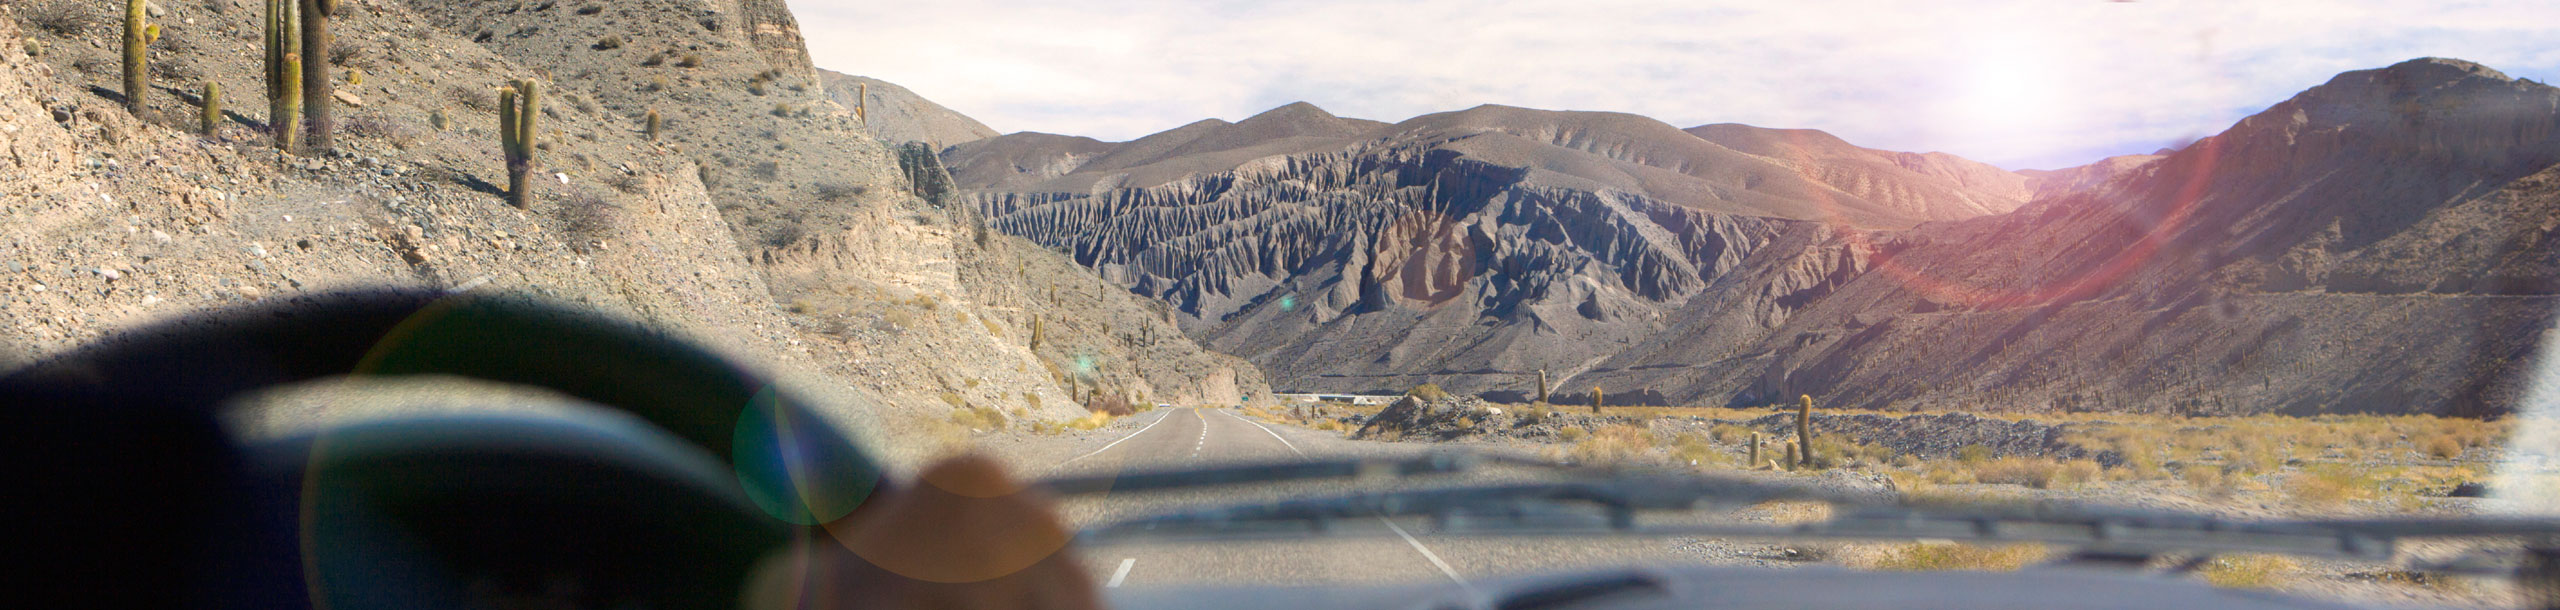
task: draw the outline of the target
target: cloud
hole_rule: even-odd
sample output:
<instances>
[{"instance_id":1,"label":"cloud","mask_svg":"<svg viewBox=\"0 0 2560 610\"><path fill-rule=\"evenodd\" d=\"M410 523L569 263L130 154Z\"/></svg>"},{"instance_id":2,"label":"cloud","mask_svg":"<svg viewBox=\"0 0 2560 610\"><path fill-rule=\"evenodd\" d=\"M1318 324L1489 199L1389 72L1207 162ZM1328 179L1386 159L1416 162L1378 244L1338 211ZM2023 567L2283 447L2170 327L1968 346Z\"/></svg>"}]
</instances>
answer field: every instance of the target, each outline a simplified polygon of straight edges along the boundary
<instances>
[{"instance_id":1,"label":"cloud","mask_svg":"<svg viewBox=\"0 0 2560 610\"><path fill-rule=\"evenodd\" d=\"M1491 102L1539 108L1633 112L1683 126L1720 122L1823 129L1863 145L1896 150L1945 151L2013 168L2073 166L2107 154L2140 152L2219 131L2245 115L2340 73L2427 55L2473 59L2516 76L2549 80L2560 68L2560 4L2539 0L2416 3L2403 0L2253 1L2228 0L1860 2L1828 0L1725 2L1602 0L1307 0L1280 2L1133 0L1066 3L959 0L899 3L791 0L819 66L894 81L1003 131L1047 131L1123 141L1211 116L1233 120L1293 101L1306 100L1342 115L1391 121Z\"/></svg>"}]
</instances>

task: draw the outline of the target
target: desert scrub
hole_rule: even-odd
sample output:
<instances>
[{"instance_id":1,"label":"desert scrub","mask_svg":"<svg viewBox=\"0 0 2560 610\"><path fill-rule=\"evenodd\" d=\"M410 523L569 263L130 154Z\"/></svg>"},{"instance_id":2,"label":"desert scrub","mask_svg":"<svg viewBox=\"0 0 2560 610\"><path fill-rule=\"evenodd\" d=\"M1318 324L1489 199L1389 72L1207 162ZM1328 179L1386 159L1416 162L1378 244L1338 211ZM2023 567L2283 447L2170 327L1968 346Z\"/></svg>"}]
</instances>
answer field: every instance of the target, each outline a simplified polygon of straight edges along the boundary
<instances>
[{"instance_id":1,"label":"desert scrub","mask_svg":"<svg viewBox=\"0 0 2560 610\"><path fill-rule=\"evenodd\" d=\"M1575 442L1568 454L1576 463L1595 464L1613 464L1629 461L1642 455L1653 447L1652 433L1645 428L1623 424L1604 427Z\"/></svg>"},{"instance_id":2,"label":"desert scrub","mask_svg":"<svg viewBox=\"0 0 2560 610\"><path fill-rule=\"evenodd\" d=\"M2099 479L2102 475L2102 469L2095 461L2077 460L2062 462L2047 459L2020 457L2004 457L1981 463L1973 467L1974 478L1980 483L2013 484L2039 489L2065 488Z\"/></svg>"},{"instance_id":3,"label":"desert scrub","mask_svg":"<svg viewBox=\"0 0 2560 610\"><path fill-rule=\"evenodd\" d=\"M1727 454L1715 448L1715 444L1709 437L1691 433L1684 433L1673 438L1669 443L1674 456L1693 466L1713 468L1730 466L1730 459Z\"/></svg>"},{"instance_id":4,"label":"desert scrub","mask_svg":"<svg viewBox=\"0 0 2560 610\"><path fill-rule=\"evenodd\" d=\"M2312 507L2332 507L2346 502L2374 497L2379 487L2379 480L2367 471L2342 464L2314 464L2291 476L2286 484L2286 490L2295 501Z\"/></svg>"},{"instance_id":5,"label":"desert scrub","mask_svg":"<svg viewBox=\"0 0 2560 610\"><path fill-rule=\"evenodd\" d=\"M1424 383L1411 388L1406 394L1421 400L1435 402L1449 399L1450 395L1434 383Z\"/></svg>"},{"instance_id":6,"label":"desert scrub","mask_svg":"<svg viewBox=\"0 0 2560 610\"><path fill-rule=\"evenodd\" d=\"M2291 580L2301 568L2294 560L2280 556L2251 554L2216 557L2197 572L2206 582L2218 587L2266 589L2280 586Z\"/></svg>"},{"instance_id":7,"label":"desert scrub","mask_svg":"<svg viewBox=\"0 0 2560 610\"><path fill-rule=\"evenodd\" d=\"M2045 558L2049 552L2042 545L2024 544L1988 546L1948 543L1917 543L1887 548L1869 567L1876 570L1927 571L1966 570L1975 571L2014 571Z\"/></svg>"},{"instance_id":8,"label":"desert scrub","mask_svg":"<svg viewBox=\"0 0 2560 610\"><path fill-rule=\"evenodd\" d=\"M1566 426L1557 430L1557 437L1561 440L1567 442L1577 442L1588 436L1589 431L1578 426Z\"/></svg>"},{"instance_id":9,"label":"desert scrub","mask_svg":"<svg viewBox=\"0 0 2560 610\"><path fill-rule=\"evenodd\" d=\"M974 430L998 430L1003 428L1007 420L1001 412L985 407L968 407L953 410L948 419L953 423Z\"/></svg>"}]
</instances>

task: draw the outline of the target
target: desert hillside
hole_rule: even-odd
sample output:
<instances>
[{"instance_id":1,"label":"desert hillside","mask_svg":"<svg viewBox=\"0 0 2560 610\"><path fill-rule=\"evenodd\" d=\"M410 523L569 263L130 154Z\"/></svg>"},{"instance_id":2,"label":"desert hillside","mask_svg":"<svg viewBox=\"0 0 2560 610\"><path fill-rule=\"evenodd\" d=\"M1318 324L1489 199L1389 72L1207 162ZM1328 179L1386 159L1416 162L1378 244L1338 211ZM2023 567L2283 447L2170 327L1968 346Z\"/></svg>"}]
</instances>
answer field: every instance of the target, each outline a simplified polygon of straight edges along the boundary
<instances>
[{"instance_id":1,"label":"desert hillside","mask_svg":"<svg viewBox=\"0 0 2560 610\"><path fill-rule=\"evenodd\" d=\"M158 2L153 19L165 32L151 48L152 84L137 115L123 107L118 17L105 2L30 0L0 7L0 165L0 343L14 360L36 359L129 326L212 307L346 287L392 285L526 293L648 321L799 378L872 433L898 436L924 427L1005 428L1080 418L1085 399L1233 402L1266 393L1253 366L1199 349L1144 300L1093 292L1101 280L1036 245L984 231L977 217L916 186L941 170L930 154L903 156L829 99L780 2L701 1L589 3L345 2L332 20L337 43L321 66L338 80L335 149L279 154L269 143L261 53L262 5L244 0ZM534 200L523 210L505 201L495 89L522 78L543 85ZM201 88L219 83L226 108L214 133L199 130Z\"/></svg>"},{"instance_id":2,"label":"desert hillside","mask_svg":"<svg viewBox=\"0 0 2560 610\"><path fill-rule=\"evenodd\" d=\"M1192 336L1262 365L1283 389L1390 392L1425 382L1508 400L1530 391L1541 369L1570 396L1594 389L1639 402L1750 404L1801 394L1867 408L2103 409L2201 413L2412 412L2482 414L2513 408L2522 364L2549 321L2544 227L2553 195L2544 172L2560 154L2549 136L2560 91L2459 60L2426 59L2341 75L2194 145L2051 171L2012 172L1940 153L1879 152L1815 131L1719 124L1679 130L1642 117L1487 106L1363 130L1297 105L1241 122L1206 121L1128 143L1020 133L957 146L944 156L996 228L1070 251L1083 265L1179 309ZM1259 122L1261 138L1220 137Z\"/></svg>"}]
</instances>

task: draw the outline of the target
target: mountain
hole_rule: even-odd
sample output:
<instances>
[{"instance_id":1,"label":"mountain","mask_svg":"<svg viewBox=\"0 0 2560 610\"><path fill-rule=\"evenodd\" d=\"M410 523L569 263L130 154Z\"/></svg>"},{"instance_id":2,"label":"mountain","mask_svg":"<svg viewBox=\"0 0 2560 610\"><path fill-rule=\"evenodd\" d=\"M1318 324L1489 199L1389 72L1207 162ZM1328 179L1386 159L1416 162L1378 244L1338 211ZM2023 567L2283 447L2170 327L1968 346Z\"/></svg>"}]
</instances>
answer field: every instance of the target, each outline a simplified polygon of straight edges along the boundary
<instances>
[{"instance_id":1,"label":"mountain","mask_svg":"<svg viewBox=\"0 0 2560 610\"><path fill-rule=\"evenodd\" d=\"M1484 106L1388 124L1342 118L1300 102L1231 123L1212 118L1122 144L1031 132L955 145L943 157L992 227L1059 249L1132 291L1171 303L1187 331L1214 349L1256 361L1284 388L1376 391L1473 371L1577 370L1657 333L1668 315L1771 245L1791 245L1801 231L1892 229L2008 211L2024 200L2026 178L1949 156L1894 153L1853 147L1827 135L1733 126L1699 128L1740 149L1637 115Z\"/></svg>"},{"instance_id":2,"label":"mountain","mask_svg":"<svg viewBox=\"0 0 2560 610\"><path fill-rule=\"evenodd\" d=\"M297 297L305 292L385 285L529 295L606 311L709 344L809 392L867 439L926 438L878 445L900 458L919 458L939 449L929 440L1085 416L1076 403L1093 397L1230 404L1268 396L1257 368L1203 349L1176 329L1165 306L1103 285L1099 277L1038 245L984 231L973 213L917 196L913 178L941 171L932 154L902 154L825 97L790 13L779 0L686 0L640 3L492 3L416 0L341 3L325 71L364 74L363 83L342 82L336 150L281 156L268 145L261 63L253 46L263 13L242 3L161 3L143 112L126 111L116 53L118 5L80 0L14 0L0 5L0 219L0 367L47 357L119 330L213 307ZM519 78L543 84L534 201L518 210L495 193L507 181L497 153L495 88ZM213 133L199 133L196 90L220 83L228 109ZM332 415L291 411L258 420L290 427ZM644 133L644 115L663 117L661 134Z\"/></svg>"},{"instance_id":3,"label":"mountain","mask_svg":"<svg viewBox=\"0 0 2560 610\"><path fill-rule=\"evenodd\" d=\"M1753 296L1756 288L1800 282L1802 274L1772 274L1686 308L1649 344L1618 352L1574 381L1688 399L1752 404L1807 393L1828 404L1877 407L1970 406L2231 413L2402 412L2486 415L2514 409L2559 297L2560 250L2547 237L2559 225L2560 89L2514 79L2471 62L2423 59L2338 76L2195 144L2131 168L2095 188L2045 196L2012 213L1827 244L1794 253L1800 262L1858 256L1864 272L1828 283L1822 296L1796 304Z\"/></svg>"},{"instance_id":4,"label":"mountain","mask_svg":"<svg viewBox=\"0 0 2560 610\"><path fill-rule=\"evenodd\" d=\"M1282 142L1227 158L1170 156L1088 170L1092 159L1025 142L1005 155L1048 159L1040 180L980 181L974 200L998 228L1065 250L1111 279L1176 306L1193 336L1262 365L1279 387L1332 391L1394 390L1425 382L1500 398L1520 398L1544 369L1570 401L1594 387L1634 402L1757 405L1807 393L1826 405L1881 408L2080 409L2213 413L2412 412L2487 415L2512 410L2555 303L2560 252L2543 237L2560 224L2559 90L2459 60L2425 59L2341 75L2190 146L2061 170L2013 173L1945 155L1873 151L1816 132L1715 124L1680 131L1637 116L1486 107L1421 117L1349 138ZM1226 127L1203 123L1162 139L1187 141Z\"/></svg>"},{"instance_id":5,"label":"mountain","mask_svg":"<svg viewBox=\"0 0 2560 610\"><path fill-rule=\"evenodd\" d=\"M829 99L844 108L864 108L867 114L865 126L881 139L894 143L924 141L937 151L952 145L997 136L997 132L974 119L940 105L901 86L874 78L850 75L821 69L818 74Z\"/></svg>"}]
</instances>

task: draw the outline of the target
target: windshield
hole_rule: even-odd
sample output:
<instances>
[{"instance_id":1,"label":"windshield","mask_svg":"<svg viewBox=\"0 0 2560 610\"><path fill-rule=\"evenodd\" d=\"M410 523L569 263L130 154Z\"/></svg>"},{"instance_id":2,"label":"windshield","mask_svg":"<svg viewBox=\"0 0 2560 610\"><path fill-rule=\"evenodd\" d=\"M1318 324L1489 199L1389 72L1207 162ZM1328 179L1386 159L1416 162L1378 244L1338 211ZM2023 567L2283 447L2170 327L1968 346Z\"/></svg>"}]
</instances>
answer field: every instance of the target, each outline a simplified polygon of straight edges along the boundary
<instances>
[{"instance_id":1,"label":"windshield","mask_svg":"<svg viewBox=\"0 0 2560 610\"><path fill-rule=\"evenodd\" d=\"M2340 602L2509 607L2544 599L2508 578L2549 542L2517 542L2560 504L2560 356L2550 343L2560 282L2560 56L2547 51L2560 11L2548 3L1873 2L889 3L813 0L455 2L8 0L0 20L0 372L50 360L153 323L366 286L552 303L642 325L772 378L754 404L798 404L880 461L886 491L956 454L985 457L1056 505L1056 554L1111 598L1148 606L1140 592L1311 590L1347 606L1384 586L1503 599L1527 576L1716 568L1941 574L2129 564L2172 579ZM571 413L611 392L493 386L440 378L333 382L252 397L222 415L233 438L326 446L333 425L480 411ZM732 471L722 491L804 528L842 518L757 485L809 481L790 411L735 423L737 444L775 451L768 473L717 434L685 476ZM379 373L425 333L415 321L350 358L357 378ZM2411 522L2514 525L2458 537Z\"/></svg>"}]
</instances>

